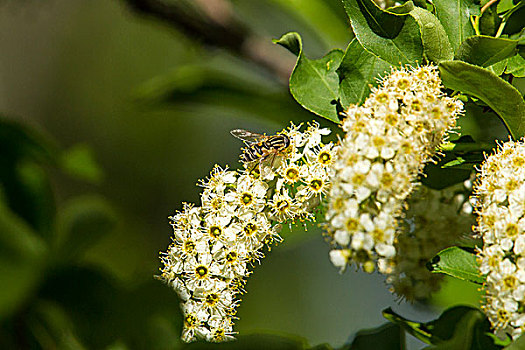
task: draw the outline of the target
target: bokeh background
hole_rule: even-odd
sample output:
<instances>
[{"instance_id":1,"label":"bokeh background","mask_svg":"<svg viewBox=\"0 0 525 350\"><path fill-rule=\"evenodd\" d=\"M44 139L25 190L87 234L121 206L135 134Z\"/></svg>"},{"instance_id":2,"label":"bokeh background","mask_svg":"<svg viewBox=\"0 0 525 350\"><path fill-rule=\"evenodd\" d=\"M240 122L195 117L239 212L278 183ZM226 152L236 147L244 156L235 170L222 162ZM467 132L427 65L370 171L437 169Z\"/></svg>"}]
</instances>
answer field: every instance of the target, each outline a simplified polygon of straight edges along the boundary
<instances>
[{"instance_id":1,"label":"bokeh background","mask_svg":"<svg viewBox=\"0 0 525 350\"><path fill-rule=\"evenodd\" d=\"M199 202L199 189L195 184L216 164L237 166L240 143L228 134L234 127L272 134L290 123L317 119L294 102L287 90L286 79L296 58L270 41L289 31L301 32L307 56L318 57L335 47L344 49L353 36L339 0L196 0L162 1L191 19L197 13L216 22L239 25L240 34L249 36L240 50L234 38L211 38L186 31L164 18L137 10L139 4L157 1L107 0L0 0L0 111L2 118L0 153L3 178L0 220L0 349L44 348L49 349L175 349L184 345L180 343L181 318L175 293L154 278L160 265L158 253L170 244L171 227L166 219L185 202ZM285 241L270 252L249 280L238 314L236 330L242 334L269 333L302 337L312 346L325 342L337 347L352 339L356 331L385 323L380 311L389 306L404 316L422 321L435 318L444 308L453 304L477 305L479 295L475 287L449 280L439 294L424 304L409 304L390 295L381 275L349 271L340 275L328 260L328 248L319 229L312 225L307 232L299 228L285 234ZM498 120L488 116L477 123L504 131ZM467 119L465 127L482 139L481 131ZM412 349L419 345L412 339Z\"/></svg>"}]
</instances>

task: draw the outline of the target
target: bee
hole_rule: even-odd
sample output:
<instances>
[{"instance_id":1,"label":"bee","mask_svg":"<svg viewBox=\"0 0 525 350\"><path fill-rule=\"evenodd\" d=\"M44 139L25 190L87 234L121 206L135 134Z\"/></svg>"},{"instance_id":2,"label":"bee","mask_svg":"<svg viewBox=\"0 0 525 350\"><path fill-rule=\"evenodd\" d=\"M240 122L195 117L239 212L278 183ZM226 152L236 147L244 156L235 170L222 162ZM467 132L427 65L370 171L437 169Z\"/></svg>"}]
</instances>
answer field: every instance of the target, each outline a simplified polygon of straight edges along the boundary
<instances>
[{"instance_id":1,"label":"bee","mask_svg":"<svg viewBox=\"0 0 525 350\"><path fill-rule=\"evenodd\" d=\"M260 134L241 129L236 129L229 132L235 137L243 141L247 147L244 148L240 158L242 163L250 163L258 160L260 165L271 158L270 168L273 167L273 164L277 155L281 155L286 151L290 144L290 140L288 136L283 134L272 135L270 136Z\"/></svg>"}]
</instances>

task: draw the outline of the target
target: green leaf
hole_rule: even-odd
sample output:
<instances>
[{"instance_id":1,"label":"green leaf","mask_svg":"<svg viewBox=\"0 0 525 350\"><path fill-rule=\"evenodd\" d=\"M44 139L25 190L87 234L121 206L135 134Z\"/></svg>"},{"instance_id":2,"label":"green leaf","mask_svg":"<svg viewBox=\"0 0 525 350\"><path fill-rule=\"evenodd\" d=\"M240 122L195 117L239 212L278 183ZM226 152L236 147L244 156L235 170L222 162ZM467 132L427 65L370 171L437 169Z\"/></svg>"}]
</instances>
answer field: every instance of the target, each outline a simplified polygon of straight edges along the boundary
<instances>
[{"instance_id":1,"label":"green leaf","mask_svg":"<svg viewBox=\"0 0 525 350\"><path fill-rule=\"evenodd\" d=\"M525 77L525 58L520 55L515 55L507 60L507 65L504 73L511 74L516 77Z\"/></svg>"},{"instance_id":2,"label":"green leaf","mask_svg":"<svg viewBox=\"0 0 525 350\"><path fill-rule=\"evenodd\" d=\"M388 71L390 67L389 63L382 60L364 49L355 38L348 46L337 72L340 80L340 89L341 103L345 108L352 104L360 104L367 98L370 93L371 86L377 85L377 78L382 74Z\"/></svg>"},{"instance_id":3,"label":"green leaf","mask_svg":"<svg viewBox=\"0 0 525 350\"><path fill-rule=\"evenodd\" d=\"M138 106L142 108L163 108L175 106L178 108L182 105L200 108L205 108L208 113L209 105L233 110L236 112L282 124L290 121L299 122L312 117L310 113L300 108L287 91L277 90L259 77L251 77L249 72L205 65L192 65L180 66L167 74L156 77L146 82L133 92L133 96ZM274 108L279 105L279 112ZM286 116L285 121L282 116Z\"/></svg>"},{"instance_id":4,"label":"green leaf","mask_svg":"<svg viewBox=\"0 0 525 350\"><path fill-rule=\"evenodd\" d=\"M405 349L405 335L403 330L398 324L387 323L376 328L359 331L356 335L350 346L350 350L367 350L371 349L394 350L401 350Z\"/></svg>"},{"instance_id":5,"label":"green leaf","mask_svg":"<svg viewBox=\"0 0 525 350\"><path fill-rule=\"evenodd\" d=\"M103 171L96 161L92 150L88 145L82 144L77 144L62 154L62 159L61 161L63 169L70 175L85 181L96 184L100 183L103 177Z\"/></svg>"},{"instance_id":6,"label":"green leaf","mask_svg":"<svg viewBox=\"0 0 525 350\"><path fill-rule=\"evenodd\" d=\"M448 61L440 63L439 68L442 80L445 87L471 95L478 98L494 110L502 120L513 138L517 139L525 135L525 102L519 91L507 82L485 69L460 61Z\"/></svg>"},{"instance_id":7,"label":"green leaf","mask_svg":"<svg viewBox=\"0 0 525 350\"><path fill-rule=\"evenodd\" d=\"M505 59L503 60L498 62L488 67L487 68L487 69L495 74L495 75L500 76L505 71L509 59Z\"/></svg>"},{"instance_id":8,"label":"green leaf","mask_svg":"<svg viewBox=\"0 0 525 350\"><path fill-rule=\"evenodd\" d=\"M476 0L434 0L432 3L434 4L437 16L442 24L455 53L457 51L463 41L467 38L475 34L474 30L470 21L470 16L480 14L480 6L474 2Z\"/></svg>"},{"instance_id":9,"label":"green leaf","mask_svg":"<svg viewBox=\"0 0 525 350\"><path fill-rule=\"evenodd\" d=\"M512 342L511 344L504 348L504 350L521 350L525 349L525 336L523 333L519 338Z\"/></svg>"},{"instance_id":10,"label":"green leaf","mask_svg":"<svg viewBox=\"0 0 525 350\"><path fill-rule=\"evenodd\" d=\"M0 115L0 149L2 149L2 160L7 159L13 160L26 159L30 159L47 164L55 164L59 150L57 145L50 139L30 128L13 120L10 120Z\"/></svg>"},{"instance_id":11,"label":"green leaf","mask_svg":"<svg viewBox=\"0 0 525 350\"><path fill-rule=\"evenodd\" d=\"M122 331L120 327L123 321L116 309L119 301L123 296L122 291L114 280L102 272L90 267L78 267L69 265L52 271L39 291L39 297L43 300L51 301L60 305L63 310L67 313L67 317L71 319L80 341L89 349L104 349L115 341Z\"/></svg>"},{"instance_id":12,"label":"green leaf","mask_svg":"<svg viewBox=\"0 0 525 350\"><path fill-rule=\"evenodd\" d=\"M27 327L31 332L36 343L39 344L39 348L46 349L46 348L80 350L85 348L77 338L76 333L72 321L65 311L60 306L55 303L39 300L31 307L27 317Z\"/></svg>"},{"instance_id":13,"label":"green leaf","mask_svg":"<svg viewBox=\"0 0 525 350\"><path fill-rule=\"evenodd\" d=\"M439 20L430 12L420 7L415 7L409 14L416 20L419 25L423 45L424 49L424 53L428 60L438 63L445 60L451 60L454 56L454 52L443 26Z\"/></svg>"},{"instance_id":14,"label":"green leaf","mask_svg":"<svg viewBox=\"0 0 525 350\"><path fill-rule=\"evenodd\" d=\"M410 321L394 312L391 308L386 308L382 313L384 318L395 324L400 326L411 335L425 343L430 344L431 342L432 335L429 331L423 324L418 322Z\"/></svg>"},{"instance_id":15,"label":"green leaf","mask_svg":"<svg viewBox=\"0 0 525 350\"><path fill-rule=\"evenodd\" d=\"M502 21L501 17L497 14L496 6L491 6L486 9L482 15L479 20L479 24L480 34L485 35L491 36L495 36Z\"/></svg>"},{"instance_id":16,"label":"green leaf","mask_svg":"<svg viewBox=\"0 0 525 350\"><path fill-rule=\"evenodd\" d=\"M501 349L490 335L490 323L484 314L479 310L475 308L464 306L457 306L447 310L436 320L425 323L411 321L397 314L390 308L383 311L383 316L392 322L398 324L415 337L428 344L436 345L424 349L457 350L490 350Z\"/></svg>"},{"instance_id":17,"label":"green leaf","mask_svg":"<svg viewBox=\"0 0 525 350\"><path fill-rule=\"evenodd\" d=\"M487 67L517 54L517 49L518 41L500 38L496 38L487 36L473 36L468 38L462 43L457 52L455 58L469 63L484 67Z\"/></svg>"},{"instance_id":18,"label":"green leaf","mask_svg":"<svg viewBox=\"0 0 525 350\"><path fill-rule=\"evenodd\" d=\"M475 254L458 247L450 247L443 250L432 259L429 265L430 270L435 273L441 273L464 280L479 284L483 283L485 279L481 274L479 270L479 264Z\"/></svg>"},{"instance_id":19,"label":"green leaf","mask_svg":"<svg viewBox=\"0 0 525 350\"><path fill-rule=\"evenodd\" d=\"M511 9L517 5L514 5L514 0L502 0L498 2L497 7L497 12L501 14Z\"/></svg>"},{"instance_id":20,"label":"green leaf","mask_svg":"<svg viewBox=\"0 0 525 350\"><path fill-rule=\"evenodd\" d=\"M336 71L345 53L341 50L332 50L322 58L317 60L310 60L303 54L302 47L302 42L298 33L292 32L284 35L279 39L273 42L286 48L299 57L290 78L290 92L297 102L306 109L318 115L339 124L339 113L341 109L339 94L339 78Z\"/></svg>"},{"instance_id":21,"label":"green leaf","mask_svg":"<svg viewBox=\"0 0 525 350\"><path fill-rule=\"evenodd\" d=\"M41 279L46 266L46 262L47 248L44 241L22 220L10 210L5 204L2 197L0 200L0 286L0 321L26 303L36 289Z\"/></svg>"},{"instance_id":22,"label":"green leaf","mask_svg":"<svg viewBox=\"0 0 525 350\"><path fill-rule=\"evenodd\" d=\"M298 17L306 23L317 33L323 33L318 37L328 46L333 45L334 42L347 42L349 35L347 22L345 16L340 14L339 8L340 4L335 5L336 9L330 2L323 0L294 1L286 0L273 0L271 1L278 4L283 8L289 11L294 17ZM279 9L274 9L274 11L279 11Z\"/></svg>"},{"instance_id":23,"label":"green leaf","mask_svg":"<svg viewBox=\"0 0 525 350\"><path fill-rule=\"evenodd\" d=\"M64 259L71 259L78 258L84 252L92 246L101 238L111 232L116 223L116 217L111 207L106 201L99 197L93 196L77 197L67 204L60 214L58 226L58 233L55 245L57 247L59 256Z\"/></svg>"},{"instance_id":24,"label":"green leaf","mask_svg":"<svg viewBox=\"0 0 525 350\"><path fill-rule=\"evenodd\" d=\"M443 350L461 350L465 349L476 350L496 350L502 348L495 344L495 340L490 332L491 327L487 318L480 310L465 306L458 306L447 310L435 321L426 324L426 327L430 329L433 335L432 343L438 345L429 347L426 349Z\"/></svg>"},{"instance_id":25,"label":"green leaf","mask_svg":"<svg viewBox=\"0 0 525 350\"><path fill-rule=\"evenodd\" d=\"M0 185L3 189L6 198L6 202L11 210L28 223L38 233L42 236L47 237L51 234L55 211L55 202L48 176L42 166L56 164L59 151L58 147L49 139L34 130L16 122L0 117L0 148L2 152L0 159Z\"/></svg>"},{"instance_id":26,"label":"green leaf","mask_svg":"<svg viewBox=\"0 0 525 350\"><path fill-rule=\"evenodd\" d=\"M423 46L419 27L415 19L406 13L397 14L383 10L376 5L372 0L343 0L346 11L351 21L351 25L357 39L365 49L393 65L406 64L413 64L417 61L421 62L423 57Z\"/></svg>"},{"instance_id":27,"label":"green leaf","mask_svg":"<svg viewBox=\"0 0 525 350\"><path fill-rule=\"evenodd\" d=\"M514 34L519 32L523 30L523 18L525 18L525 2L521 1L521 2L517 4L514 8L507 12L503 17L503 18L507 20L506 25L503 31L504 34Z\"/></svg>"}]
</instances>

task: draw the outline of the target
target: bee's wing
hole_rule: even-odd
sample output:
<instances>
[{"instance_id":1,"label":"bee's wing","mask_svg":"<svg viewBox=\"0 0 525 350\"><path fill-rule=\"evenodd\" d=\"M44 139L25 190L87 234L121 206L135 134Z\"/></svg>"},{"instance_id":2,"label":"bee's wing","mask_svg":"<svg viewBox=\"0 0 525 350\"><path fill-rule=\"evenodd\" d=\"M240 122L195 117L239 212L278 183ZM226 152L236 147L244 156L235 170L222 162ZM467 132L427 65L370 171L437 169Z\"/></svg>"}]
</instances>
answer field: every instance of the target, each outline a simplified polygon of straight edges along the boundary
<instances>
[{"instance_id":1,"label":"bee's wing","mask_svg":"<svg viewBox=\"0 0 525 350\"><path fill-rule=\"evenodd\" d=\"M251 132L246 130L240 129L235 129L230 131L231 134L235 137L243 141L248 144L253 144L258 142L266 136L259 134Z\"/></svg>"}]
</instances>

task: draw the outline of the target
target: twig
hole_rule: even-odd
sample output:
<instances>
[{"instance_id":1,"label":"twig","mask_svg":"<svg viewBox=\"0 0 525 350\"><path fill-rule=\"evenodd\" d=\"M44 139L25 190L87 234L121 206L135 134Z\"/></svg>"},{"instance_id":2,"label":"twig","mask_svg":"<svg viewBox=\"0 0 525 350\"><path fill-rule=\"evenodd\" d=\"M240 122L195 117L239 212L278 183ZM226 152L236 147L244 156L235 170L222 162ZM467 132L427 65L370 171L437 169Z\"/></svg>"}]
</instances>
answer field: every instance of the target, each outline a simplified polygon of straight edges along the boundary
<instances>
[{"instance_id":1,"label":"twig","mask_svg":"<svg viewBox=\"0 0 525 350\"><path fill-rule=\"evenodd\" d=\"M272 76L284 83L288 80L294 61L288 56L283 56L282 50L272 44L269 39L258 36L242 23L236 19L228 1L222 0L190 1L180 0L169 3L159 0L123 0L131 9L140 14L152 17L164 22L189 37L199 40L204 44L224 49L239 57L257 65L270 72Z\"/></svg>"}]
</instances>

